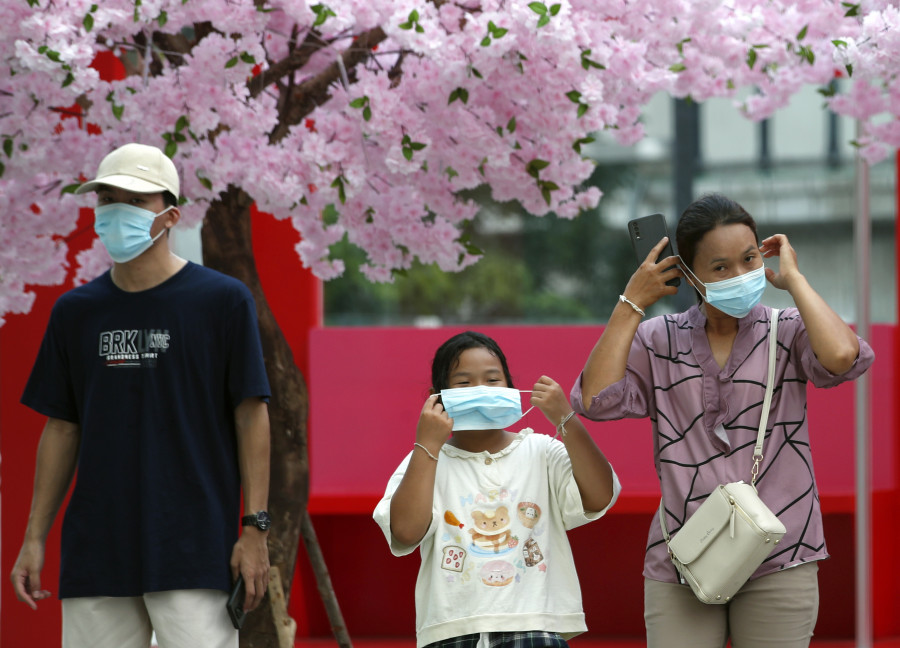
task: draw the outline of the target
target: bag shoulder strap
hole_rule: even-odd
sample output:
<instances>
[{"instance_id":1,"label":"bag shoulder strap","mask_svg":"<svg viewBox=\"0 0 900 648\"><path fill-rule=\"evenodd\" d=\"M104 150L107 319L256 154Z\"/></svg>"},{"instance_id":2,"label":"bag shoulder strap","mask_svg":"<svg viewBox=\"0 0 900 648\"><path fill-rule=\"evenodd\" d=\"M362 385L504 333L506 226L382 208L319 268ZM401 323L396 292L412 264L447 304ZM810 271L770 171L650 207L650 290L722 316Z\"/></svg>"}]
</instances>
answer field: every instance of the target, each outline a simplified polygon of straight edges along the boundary
<instances>
[{"instance_id":1,"label":"bag shoulder strap","mask_svg":"<svg viewBox=\"0 0 900 648\"><path fill-rule=\"evenodd\" d=\"M768 339L768 369L765 394L761 412L761 418L755 447L753 455L753 465L751 471L751 485L755 485L759 470L759 465L763 458L762 452L772 396L774 390L775 360L777 348L777 329L779 309L772 308Z\"/></svg>"}]
</instances>

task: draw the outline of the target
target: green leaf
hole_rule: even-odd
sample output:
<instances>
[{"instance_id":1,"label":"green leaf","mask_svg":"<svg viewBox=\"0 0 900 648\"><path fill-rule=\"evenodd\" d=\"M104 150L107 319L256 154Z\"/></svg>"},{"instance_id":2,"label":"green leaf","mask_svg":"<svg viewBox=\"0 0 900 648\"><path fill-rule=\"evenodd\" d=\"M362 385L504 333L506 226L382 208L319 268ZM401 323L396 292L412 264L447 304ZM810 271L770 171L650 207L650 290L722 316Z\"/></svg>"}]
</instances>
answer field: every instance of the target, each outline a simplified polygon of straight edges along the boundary
<instances>
[{"instance_id":1,"label":"green leaf","mask_svg":"<svg viewBox=\"0 0 900 648\"><path fill-rule=\"evenodd\" d=\"M539 174L542 169L546 168L550 164L548 161L536 158L526 164L525 169L528 174L535 178L539 178Z\"/></svg>"},{"instance_id":2,"label":"green leaf","mask_svg":"<svg viewBox=\"0 0 900 648\"><path fill-rule=\"evenodd\" d=\"M163 11L162 11L158 17L157 22L160 28L164 27L168 20L167 12Z\"/></svg>"},{"instance_id":3,"label":"green leaf","mask_svg":"<svg viewBox=\"0 0 900 648\"><path fill-rule=\"evenodd\" d=\"M672 72L680 72L686 70L686 66L681 63L677 63L670 66L669 69Z\"/></svg>"},{"instance_id":4,"label":"green leaf","mask_svg":"<svg viewBox=\"0 0 900 648\"><path fill-rule=\"evenodd\" d=\"M511 117L507 124L506 128L509 133L514 133L516 129L517 125L516 117L514 116L512 117Z\"/></svg>"},{"instance_id":5,"label":"green leaf","mask_svg":"<svg viewBox=\"0 0 900 648\"><path fill-rule=\"evenodd\" d=\"M541 2L531 2L528 6L530 9L539 15L544 16L547 12L547 8L545 4Z\"/></svg>"},{"instance_id":6,"label":"green leaf","mask_svg":"<svg viewBox=\"0 0 900 648\"><path fill-rule=\"evenodd\" d=\"M488 30L491 36L496 39L502 38L507 32L508 34L508 29L504 28L497 27L493 21L489 21Z\"/></svg>"},{"instance_id":7,"label":"green leaf","mask_svg":"<svg viewBox=\"0 0 900 648\"><path fill-rule=\"evenodd\" d=\"M547 15L542 15L539 19L537 23L537 27L539 28L544 26L549 23L550 19L551 18Z\"/></svg>"},{"instance_id":8,"label":"green leaf","mask_svg":"<svg viewBox=\"0 0 900 648\"><path fill-rule=\"evenodd\" d=\"M420 17L418 11L414 8L410 13L408 17L408 20L413 23L418 22Z\"/></svg>"},{"instance_id":9,"label":"green leaf","mask_svg":"<svg viewBox=\"0 0 900 648\"><path fill-rule=\"evenodd\" d=\"M367 105L369 100L367 96L363 96L352 100L349 104L351 108L357 109L362 108Z\"/></svg>"},{"instance_id":10,"label":"green leaf","mask_svg":"<svg viewBox=\"0 0 900 648\"><path fill-rule=\"evenodd\" d=\"M846 41L842 40L831 40L832 44L840 48L845 48L848 46L847 45Z\"/></svg>"},{"instance_id":11,"label":"green leaf","mask_svg":"<svg viewBox=\"0 0 900 648\"><path fill-rule=\"evenodd\" d=\"M14 148L14 141L10 138L5 138L3 144L3 150L7 157L11 158Z\"/></svg>"},{"instance_id":12,"label":"green leaf","mask_svg":"<svg viewBox=\"0 0 900 648\"><path fill-rule=\"evenodd\" d=\"M397 26L401 29L405 30L409 30L413 28L413 23L409 22L404 22Z\"/></svg>"},{"instance_id":13,"label":"green leaf","mask_svg":"<svg viewBox=\"0 0 900 648\"><path fill-rule=\"evenodd\" d=\"M189 120L185 115L181 115L176 122L175 129L176 132L179 132L188 126L189 126Z\"/></svg>"},{"instance_id":14,"label":"green leaf","mask_svg":"<svg viewBox=\"0 0 900 648\"><path fill-rule=\"evenodd\" d=\"M239 58L236 56L230 59L226 62L225 67L227 69L231 68L237 65Z\"/></svg>"},{"instance_id":15,"label":"green leaf","mask_svg":"<svg viewBox=\"0 0 900 648\"><path fill-rule=\"evenodd\" d=\"M212 191L212 182L207 178L203 176L198 169L195 173L196 176L201 185L208 190Z\"/></svg>"},{"instance_id":16,"label":"green leaf","mask_svg":"<svg viewBox=\"0 0 900 648\"><path fill-rule=\"evenodd\" d=\"M557 3L550 6L550 15L555 16L558 14L561 8L561 4Z\"/></svg>"},{"instance_id":17,"label":"green leaf","mask_svg":"<svg viewBox=\"0 0 900 648\"><path fill-rule=\"evenodd\" d=\"M583 116L587 111L589 109L589 105L583 103L578 105L577 116L579 118Z\"/></svg>"},{"instance_id":18,"label":"green leaf","mask_svg":"<svg viewBox=\"0 0 900 648\"><path fill-rule=\"evenodd\" d=\"M691 42L692 39L689 36L688 38L684 38L683 40L676 44L676 48L679 53L679 54L683 56L683 47L685 43Z\"/></svg>"},{"instance_id":19,"label":"green leaf","mask_svg":"<svg viewBox=\"0 0 900 648\"><path fill-rule=\"evenodd\" d=\"M458 176L459 175L457 171L452 167L448 166L449 167L446 167L445 172L449 178L447 179L451 179Z\"/></svg>"},{"instance_id":20,"label":"green leaf","mask_svg":"<svg viewBox=\"0 0 900 648\"><path fill-rule=\"evenodd\" d=\"M327 225L332 225L336 224L339 218L340 214L336 207L333 203L328 203L322 211L322 218L323 222Z\"/></svg>"},{"instance_id":21,"label":"green leaf","mask_svg":"<svg viewBox=\"0 0 900 648\"><path fill-rule=\"evenodd\" d=\"M808 30L808 25L805 25L800 31L797 35L797 40L800 41L804 39L807 34Z\"/></svg>"},{"instance_id":22,"label":"green leaf","mask_svg":"<svg viewBox=\"0 0 900 648\"><path fill-rule=\"evenodd\" d=\"M5 166L1 161L0 163L0 177L2 177L5 172Z\"/></svg>"},{"instance_id":23,"label":"green leaf","mask_svg":"<svg viewBox=\"0 0 900 648\"><path fill-rule=\"evenodd\" d=\"M582 96L580 92L576 90L573 90L566 93L566 95L572 102L576 103L580 103L581 96Z\"/></svg>"},{"instance_id":24,"label":"green leaf","mask_svg":"<svg viewBox=\"0 0 900 648\"><path fill-rule=\"evenodd\" d=\"M573 143L572 147L577 153L581 154L581 147L586 144L589 144L595 141L595 138L591 136L587 136L577 140Z\"/></svg>"},{"instance_id":25,"label":"green leaf","mask_svg":"<svg viewBox=\"0 0 900 648\"><path fill-rule=\"evenodd\" d=\"M424 29L419 23L416 23L415 28L416 33L424 33L425 30Z\"/></svg>"},{"instance_id":26,"label":"green leaf","mask_svg":"<svg viewBox=\"0 0 900 648\"><path fill-rule=\"evenodd\" d=\"M166 145L164 151L167 157L172 159L177 152L177 144L173 141L169 141Z\"/></svg>"},{"instance_id":27,"label":"green leaf","mask_svg":"<svg viewBox=\"0 0 900 648\"><path fill-rule=\"evenodd\" d=\"M822 88L817 89L818 93L827 98L835 96L836 92L836 88L833 84Z\"/></svg>"},{"instance_id":28,"label":"green leaf","mask_svg":"<svg viewBox=\"0 0 900 648\"><path fill-rule=\"evenodd\" d=\"M413 142L410 144L410 148L415 151L418 151L424 149L427 145L424 143L417 142Z\"/></svg>"},{"instance_id":29,"label":"green leaf","mask_svg":"<svg viewBox=\"0 0 900 648\"><path fill-rule=\"evenodd\" d=\"M448 105L459 99L463 104L467 104L468 98L468 90L462 87L459 87L454 90L451 93L448 101Z\"/></svg>"},{"instance_id":30,"label":"green leaf","mask_svg":"<svg viewBox=\"0 0 900 648\"><path fill-rule=\"evenodd\" d=\"M65 186L60 190L61 195L70 193L74 194L76 190L82 183L74 183Z\"/></svg>"},{"instance_id":31,"label":"green leaf","mask_svg":"<svg viewBox=\"0 0 900 648\"><path fill-rule=\"evenodd\" d=\"M490 36L485 36L480 43L481 47L486 47L490 45L492 41L491 40Z\"/></svg>"},{"instance_id":32,"label":"green leaf","mask_svg":"<svg viewBox=\"0 0 900 648\"><path fill-rule=\"evenodd\" d=\"M402 152L404 157L407 161L411 161L411 160L413 156L413 152L411 148L409 147L403 147Z\"/></svg>"},{"instance_id":33,"label":"green leaf","mask_svg":"<svg viewBox=\"0 0 900 648\"><path fill-rule=\"evenodd\" d=\"M475 68L470 66L470 68L469 69L472 75L479 79L483 79L483 77L481 73Z\"/></svg>"},{"instance_id":34,"label":"green leaf","mask_svg":"<svg viewBox=\"0 0 900 648\"><path fill-rule=\"evenodd\" d=\"M124 106L114 104L113 102L112 107L112 113L117 120L121 120L124 112Z\"/></svg>"},{"instance_id":35,"label":"green leaf","mask_svg":"<svg viewBox=\"0 0 900 648\"><path fill-rule=\"evenodd\" d=\"M753 68L757 60L757 53L755 49L751 48L748 53L747 60L747 64L750 69L754 69Z\"/></svg>"},{"instance_id":36,"label":"green leaf","mask_svg":"<svg viewBox=\"0 0 900 648\"><path fill-rule=\"evenodd\" d=\"M338 197L341 203L345 205L346 197L343 176L339 175L335 179L330 186L337 189L338 193Z\"/></svg>"},{"instance_id":37,"label":"green leaf","mask_svg":"<svg viewBox=\"0 0 900 648\"><path fill-rule=\"evenodd\" d=\"M372 112L371 109L367 104L363 109L362 114L364 121L369 122L372 116Z\"/></svg>"},{"instance_id":38,"label":"green leaf","mask_svg":"<svg viewBox=\"0 0 900 648\"><path fill-rule=\"evenodd\" d=\"M848 9L846 13L845 12L845 17L854 17L859 15L860 4L856 3L843 2L842 5Z\"/></svg>"},{"instance_id":39,"label":"green leaf","mask_svg":"<svg viewBox=\"0 0 900 648\"><path fill-rule=\"evenodd\" d=\"M75 79L74 75L70 72L69 72L65 78L61 86L62 87L64 88L73 83Z\"/></svg>"},{"instance_id":40,"label":"green leaf","mask_svg":"<svg viewBox=\"0 0 900 648\"><path fill-rule=\"evenodd\" d=\"M87 32L91 31L94 25L94 18L90 13L84 16L83 23L84 27Z\"/></svg>"},{"instance_id":41,"label":"green leaf","mask_svg":"<svg viewBox=\"0 0 900 648\"><path fill-rule=\"evenodd\" d=\"M847 71L848 77L852 77L853 71L853 65L848 63L845 67L846 71Z\"/></svg>"},{"instance_id":42,"label":"green leaf","mask_svg":"<svg viewBox=\"0 0 900 648\"><path fill-rule=\"evenodd\" d=\"M252 65L256 63L255 57L248 52L244 52L240 54L240 58L244 63Z\"/></svg>"}]
</instances>

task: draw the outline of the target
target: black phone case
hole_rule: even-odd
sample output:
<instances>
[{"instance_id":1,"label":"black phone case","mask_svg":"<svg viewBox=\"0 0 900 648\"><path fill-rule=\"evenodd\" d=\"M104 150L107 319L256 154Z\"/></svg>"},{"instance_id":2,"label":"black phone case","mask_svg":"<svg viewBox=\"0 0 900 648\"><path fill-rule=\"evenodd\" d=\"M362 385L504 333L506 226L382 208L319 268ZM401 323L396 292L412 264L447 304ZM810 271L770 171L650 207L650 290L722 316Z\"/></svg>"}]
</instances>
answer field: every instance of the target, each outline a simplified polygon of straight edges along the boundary
<instances>
[{"instance_id":1,"label":"black phone case","mask_svg":"<svg viewBox=\"0 0 900 648\"><path fill-rule=\"evenodd\" d=\"M650 253L652 249L663 238L669 236L665 219L662 214L657 213L628 221L628 232L639 264L643 262ZM671 239L666 245L656 260L674 255ZM675 286L680 286L680 278L677 277L668 281L666 285Z\"/></svg>"},{"instance_id":2,"label":"black phone case","mask_svg":"<svg viewBox=\"0 0 900 648\"><path fill-rule=\"evenodd\" d=\"M226 604L226 608L233 625L236 629L240 630L246 617L246 613L243 609L243 605L246 591L244 581L242 575L239 575L233 586L228 600Z\"/></svg>"}]
</instances>

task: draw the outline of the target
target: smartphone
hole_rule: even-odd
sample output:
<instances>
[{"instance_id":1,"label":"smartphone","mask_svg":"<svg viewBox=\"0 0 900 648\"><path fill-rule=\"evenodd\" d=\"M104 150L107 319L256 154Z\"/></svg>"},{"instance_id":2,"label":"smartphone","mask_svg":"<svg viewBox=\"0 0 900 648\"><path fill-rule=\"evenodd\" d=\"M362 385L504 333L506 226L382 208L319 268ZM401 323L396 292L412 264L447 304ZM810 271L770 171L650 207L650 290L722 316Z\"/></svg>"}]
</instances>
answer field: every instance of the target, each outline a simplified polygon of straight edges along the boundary
<instances>
[{"instance_id":1,"label":"smartphone","mask_svg":"<svg viewBox=\"0 0 900 648\"><path fill-rule=\"evenodd\" d=\"M661 213L649 215L628 221L628 229L630 238L639 264L643 262L651 252L652 248L658 244L662 238L669 236L665 219ZM656 260L674 255L671 239L666 245ZM666 282L669 286L680 286L680 278L676 277Z\"/></svg>"},{"instance_id":2,"label":"smartphone","mask_svg":"<svg viewBox=\"0 0 900 648\"><path fill-rule=\"evenodd\" d=\"M245 620L246 614L243 608L246 592L244 581L242 575L239 575L232 588L230 595L226 604L226 608L233 624L234 628L240 630Z\"/></svg>"}]
</instances>

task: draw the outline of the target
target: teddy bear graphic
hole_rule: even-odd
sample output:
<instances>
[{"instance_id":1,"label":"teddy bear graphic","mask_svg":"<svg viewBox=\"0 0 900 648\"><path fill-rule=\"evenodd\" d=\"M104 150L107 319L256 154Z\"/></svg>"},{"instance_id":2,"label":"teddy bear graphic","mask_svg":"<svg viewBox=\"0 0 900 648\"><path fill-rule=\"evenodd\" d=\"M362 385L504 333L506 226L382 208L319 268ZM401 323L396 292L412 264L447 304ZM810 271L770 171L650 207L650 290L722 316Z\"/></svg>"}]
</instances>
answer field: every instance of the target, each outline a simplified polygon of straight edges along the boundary
<instances>
[{"instance_id":1,"label":"teddy bear graphic","mask_svg":"<svg viewBox=\"0 0 900 648\"><path fill-rule=\"evenodd\" d=\"M501 506L494 510L475 510L471 512L475 528L469 529L469 532L472 536L472 543L479 549L496 553L509 548L509 541L511 536L510 527L510 517L507 507Z\"/></svg>"}]
</instances>

